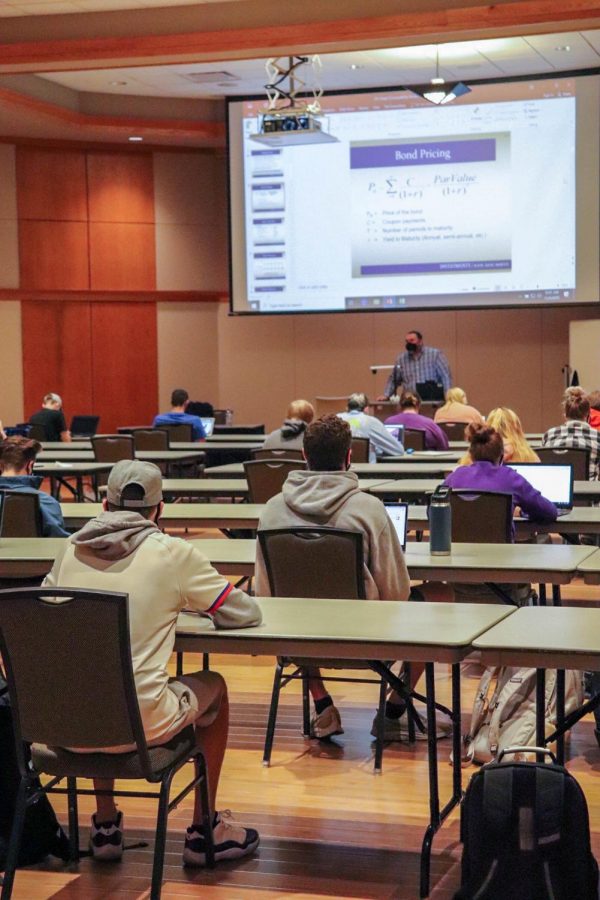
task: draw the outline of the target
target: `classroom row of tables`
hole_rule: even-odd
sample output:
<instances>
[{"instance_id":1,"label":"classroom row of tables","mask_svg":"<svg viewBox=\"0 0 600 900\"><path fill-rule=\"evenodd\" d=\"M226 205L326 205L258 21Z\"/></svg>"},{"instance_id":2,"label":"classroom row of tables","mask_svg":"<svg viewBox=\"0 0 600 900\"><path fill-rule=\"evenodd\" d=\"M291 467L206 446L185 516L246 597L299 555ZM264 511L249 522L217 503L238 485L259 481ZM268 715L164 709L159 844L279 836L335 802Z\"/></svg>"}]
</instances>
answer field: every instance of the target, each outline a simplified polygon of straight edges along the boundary
<instances>
[{"instance_id":1,"label":"classroom row of tables","mask_svg":"<svg viewBox=\"0 0 600 900\"><path fill-rule=\"evenodd\" d=\"M383 675L382 663L394 658L426 663L426 676L430 821L423 839L420 896L429 892L431 846L435 833L462 798L460 703L460 663L472 650L480 650L483 664L535 666L543 679L544 668L600 669L600 610L556 607L516 609L505 605L413 603L382 603L358 600L322 600L283 598L260 598L264 624L248 629L216 631L207 619L192 613L180 614L175 647L178 652L308 656L318 658L354 658L370 661L374 669ZM428 543L409 543L405 557L412 579L520 582L525 580L564 584L579 576L592 583L600 583L600 550L592 547L565 545L454 544L450 557L431 556ZM436 740L435 662L452 666L452 701L449 713L453 728L453 775L451 796L442 808L440 800ZM40 577L49 570L65 539L3 539L0 543L0 576L16 578ZM255 540L201 539L193 542L221 573L248 577L254 572ZM393 685L394 677L389 670L386 680ZM544 739L542 718L538 740Z\"/></svg>"}]
</instances>

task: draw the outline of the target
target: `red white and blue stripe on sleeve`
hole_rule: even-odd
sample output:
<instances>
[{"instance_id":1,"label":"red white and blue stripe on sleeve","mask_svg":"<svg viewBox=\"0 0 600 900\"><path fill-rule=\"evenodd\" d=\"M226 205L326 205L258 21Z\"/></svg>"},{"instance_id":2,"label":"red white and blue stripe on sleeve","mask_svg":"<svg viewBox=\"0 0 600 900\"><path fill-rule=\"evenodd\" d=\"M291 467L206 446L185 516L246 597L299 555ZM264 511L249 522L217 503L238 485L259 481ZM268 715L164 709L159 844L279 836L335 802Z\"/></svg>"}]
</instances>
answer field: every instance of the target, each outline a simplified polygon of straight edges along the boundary
<instances>
[{"instance_id":1,"label":"red white and blue stripe on sleeve","mask_svg":"<svg viewBox=\"0 0 600 900\"><path fill-rule=\"evenodd\" d=\"M217 611L222 605L227 597L233 589L233 585L231 583L227 582L225 586L221 592L213 603L205 612L209 615L214 615Z\"/></svg>"}]
</instances>

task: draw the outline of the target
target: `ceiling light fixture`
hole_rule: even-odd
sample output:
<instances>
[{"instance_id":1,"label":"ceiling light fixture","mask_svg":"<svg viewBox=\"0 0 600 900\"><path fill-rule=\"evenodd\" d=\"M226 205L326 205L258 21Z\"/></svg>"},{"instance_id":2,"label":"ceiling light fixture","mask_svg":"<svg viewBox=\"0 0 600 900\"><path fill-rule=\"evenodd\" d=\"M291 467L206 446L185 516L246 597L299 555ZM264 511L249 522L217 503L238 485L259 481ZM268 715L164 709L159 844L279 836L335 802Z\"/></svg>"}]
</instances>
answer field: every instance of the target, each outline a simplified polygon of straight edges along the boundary
<instances>
[{"instance_id":1,"label":"ceiling light fixture","mask_svg":"<svg viewBox=\"0 0 600 900\"><path fill-rule=\"evenodd\" d=\"M141 136L130 136L128 139L129 142L143 142L144 138Z\"/></svg>"},{"instance_id":2,"label":"ceiling light fixture","mask_svg":"<svg viewBox=\"0 0 600 900\"><path fill-rule=\"evenodd\" d=\"M570 52L571 48L569 45L559 45L554 48L556 52Z\"/></svg>"},{"instance_id":3,"label":"ceiling light fixture","mask_svg":"<svg viewBox=\"0 0 600 900\"><path fill-rule=\"evenodd\" d=\"M436 74L431 79L428 84L412 85L406 85L405 89L410 91L415 94L422 97L434 105L444 105L467 93L469 93L471 89L462 82L454 82L446 84L445 79L440 76L439 65L439 45L436 49Z\"/></svg>"},{"instance_id":4,"label":"ceiling light fixture","mask_svg":"<svg viewBox=\"0 0 600 900\"><path fill-rule=\"evenodd\" d=\"M128 82L123 80L114 80L109 82L110 87L111 86L123 86L127 85Z\"/></svg>"}]
</instances>

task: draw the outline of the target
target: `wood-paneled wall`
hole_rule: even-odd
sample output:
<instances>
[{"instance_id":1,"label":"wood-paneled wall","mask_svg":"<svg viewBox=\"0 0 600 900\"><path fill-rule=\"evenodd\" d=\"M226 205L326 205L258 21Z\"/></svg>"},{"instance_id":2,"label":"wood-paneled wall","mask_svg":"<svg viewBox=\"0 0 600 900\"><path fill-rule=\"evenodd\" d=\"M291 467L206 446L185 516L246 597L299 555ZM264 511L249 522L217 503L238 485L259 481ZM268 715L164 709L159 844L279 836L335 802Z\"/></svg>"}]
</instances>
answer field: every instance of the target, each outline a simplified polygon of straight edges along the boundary
<instances>
[{"instance_id":1,"label":"wood-paneled wall","mask_svg":"<svg viewBox=\"0 0 600 900\"><path fill-rule=\"evenodd\" d=\"M149 154L121 154L114 152L18 147L16 157L17 202L19 226L20 287L25 290L104 291L120 290L153 292L156 288L153 155ZM95 412L101 416L101 430L110 431L126 420L147 421L155 413L158 394L156 316L155 303L72 302L39 300L22 302L23 375L25 416L32 414L47 391L56 391L64 397L67 414Z\"/></svg>"}]
</instances>

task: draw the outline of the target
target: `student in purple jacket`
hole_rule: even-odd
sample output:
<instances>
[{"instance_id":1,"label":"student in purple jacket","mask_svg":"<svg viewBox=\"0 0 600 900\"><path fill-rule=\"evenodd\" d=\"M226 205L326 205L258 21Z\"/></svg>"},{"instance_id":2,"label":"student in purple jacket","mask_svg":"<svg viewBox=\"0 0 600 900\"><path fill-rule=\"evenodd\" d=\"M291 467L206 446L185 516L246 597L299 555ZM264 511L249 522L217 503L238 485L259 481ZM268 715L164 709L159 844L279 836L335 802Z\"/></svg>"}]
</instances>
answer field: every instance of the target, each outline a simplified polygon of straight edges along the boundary
<instances>
[{"instance_id":1,"label":"student in purple jacket","mask_svg":"<svg viewBox=\"0 0 600 900\"><path fill-rule=\"evenodd\" d=\"M502 465L504 452L503 440L499 433L491 426L479 424L472 424L467 427L466 435L470 444L469 453L473 465L460 466L447 476L444 483L456 489L479 489L483 491L493 491L513 494L513 512L517 506L532 520L542 523L555 521L557 517L557 508L519 474L509 467Z\"/></svg>"},{"instance_id":2,"label":"student in purple jacket","mask_svg":"<svg viewBox=\"0 0 600 900\"><path fill-rule=\"evenodd\" d=\"M469 453L472 460L472 465L460 466L447 476L444 483L452 488L510 493L512 497L513 514L517 506L532 520L541 523L547 523L557 520L557 510L553 503L547 500L520 475L512 469L502 465L504 451L503 440L499 433L491 426L479 424L472 424L467 427L466 434L470 444ZM484 585L463 585L454 584L455 598L460 601L485 602L490 600L498 602ZM527 602L530 592L530 585L499 585L517 603ZM511 535L514 541L514 524Z\"/></svg>"},{"instance_id":3,"label":"student in purple jacket","mask_svg":"<svg viewBox=\"0 0 600 900\"><path fill-rule=\"evenodd\" d=\"M447 450L449 446L448 439L444 431L430 418L420 414L420 400L417 395L409 391L404 391L401 396L399 402L400 412L385 420L385 424L402 424L406 429L421 430L425 432L425 448L429 450Z\"/></svg>"}]
</instances>

